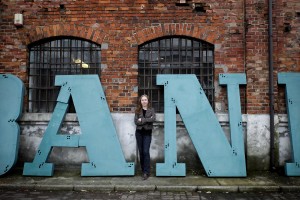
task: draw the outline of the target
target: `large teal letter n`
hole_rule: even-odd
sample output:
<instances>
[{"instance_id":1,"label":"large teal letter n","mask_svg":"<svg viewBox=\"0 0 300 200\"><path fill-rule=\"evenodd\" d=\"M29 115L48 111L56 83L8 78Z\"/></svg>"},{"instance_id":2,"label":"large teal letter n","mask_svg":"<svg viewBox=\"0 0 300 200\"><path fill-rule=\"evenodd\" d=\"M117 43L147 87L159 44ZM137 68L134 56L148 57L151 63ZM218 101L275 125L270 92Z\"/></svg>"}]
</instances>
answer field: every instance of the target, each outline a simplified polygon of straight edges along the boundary
<instances>
[{"instance_id":1,"label":"large teal letter n","mask_svg":"<svg viewBox=\"0 0 300 200\"><path fill-rule=\"evenodd\" d=\"M165 163L161 163L157 164L156 176L185 176L185 163L177 163L176 140L176 107L177 107L184 123L208 176L213 177L242 177L246 176L246 169L244 149L244 143L242 127L242 122L240 102L239 84L246 84L246 79L245 74L220 74L220 84L227 85L230 123L231 138L229 143L212 109L204 92L195 75L157 75L157 85L164 85L165 133Z\"/></svg>"},{"instance_id":2,"label":"large teal letter n","mask_svg":"<svg viewBox=\"0 0 300 200\"><path fill-rule=\"evenodd\" d=\"M291 148L292 152L291 151L292 163L286 163L285 168L285 172L287 176L300 176L300 92L299 88L300 82L300 73L294 73L278 73L278 84L286 84L286 102L288 114L289 123L289 128L291 144Z\"/></svg>"}]
</instances>

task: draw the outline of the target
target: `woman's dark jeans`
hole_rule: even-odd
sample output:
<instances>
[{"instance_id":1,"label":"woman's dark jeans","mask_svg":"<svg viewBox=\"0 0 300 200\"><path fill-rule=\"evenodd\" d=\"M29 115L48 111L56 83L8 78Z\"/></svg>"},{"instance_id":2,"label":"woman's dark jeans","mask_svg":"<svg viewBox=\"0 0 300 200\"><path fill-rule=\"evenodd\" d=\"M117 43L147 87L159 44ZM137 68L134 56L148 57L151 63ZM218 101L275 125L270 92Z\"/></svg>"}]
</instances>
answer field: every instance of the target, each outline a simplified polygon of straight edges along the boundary
<instances>
[{"instance_id":1,"label":"woman's dark jeans","mask_svg":"<svg viewBox=\"0 0 300 200\"><path fill-rule=\"evenodd\" d=\"M152 131L148 132L144 130L136 130L136 139L139 152L140 162L141 167L143 174L147 174L149 177L150 173L150 146L152 138Z\"/></svg>"}]
</instances>

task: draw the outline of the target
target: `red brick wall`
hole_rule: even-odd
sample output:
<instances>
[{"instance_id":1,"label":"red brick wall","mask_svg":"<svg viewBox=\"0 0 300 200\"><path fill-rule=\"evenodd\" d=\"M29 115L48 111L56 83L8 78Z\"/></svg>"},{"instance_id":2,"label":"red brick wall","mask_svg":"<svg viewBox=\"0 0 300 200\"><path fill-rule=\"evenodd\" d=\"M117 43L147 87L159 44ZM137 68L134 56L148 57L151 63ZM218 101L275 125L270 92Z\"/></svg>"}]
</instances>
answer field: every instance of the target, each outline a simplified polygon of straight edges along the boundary
<instances>
[{"instance_id":1,"label":"red brick wall","mask_svg":"<svg viewBox=\"0 0 300 200\"><path fill-rule=\"evenodd\" d=\"M247 111L250 113L269 113L269 89L268 82L269 78L268 53L268 0L247 0L246 3L246 47L245 51L246 59L247 89Z\"/></svg>"},{"instance_id":2,"label":"red brick wall","mask_svg":"<svg viewBox=\"0 0 300 200\"><path fill-rule=\"evenodd\" d=\"M0 0L0 73L12 73L17 75L26 83L28 82L26 69L28 54L27 45L41 39L56 36L74 36L90 40L108 47L101 51L101 62L104 67L101 73L101 81L106 90L107 98L111 111L132 112L137 100L137 94L134 89L137 85L137 69L138 45L155 38L171 35L182 35L196 38L215 44L215 83L218 88L218 73L246 72L247 76L247 87L241 89L242 97L243 111L249 113L268 113L268 38L267 31L268 25L267 0L247 0L243 1L233 0L218 1L214 0L194 0L194 2L205 2L206 13L195 13L190 6L176 6L177 0L54 0L15 0L8 1ZM274 12L275 48L274 54L276 66L276 70L285 71L299 71L299 17L296 12L300 10L297 0L282 1L275 0ZM14 13L24 13L24 27L16 28L13 24ZM226 102L226 88L221 88L216 94L216 102ZM290 33L282 33L282 21L288 21L293 25ZM276 105L284 105L284 94L280 91ZM287 12L291 12L294 16L291 20L284 17ZM59 6L64 5L64 10Z\"/></svg>"},{"instance_id":3,"label":"red brick wall","mask_svg":"<svg viewBox=\"0 0 300 200\"><path fill-rule=\"evenodd\" d=\"M274 42L274 56L275 74L278 72L300 72L300 1L296 0L279 0L275 6L274 4L276 10L274 14L275 27ZM281 113L285 113L285 97L284 86L280 85L275 93L275 111ZM275 75L275 80L277 81L277 77Z\"/></svg>"}]
</instances>

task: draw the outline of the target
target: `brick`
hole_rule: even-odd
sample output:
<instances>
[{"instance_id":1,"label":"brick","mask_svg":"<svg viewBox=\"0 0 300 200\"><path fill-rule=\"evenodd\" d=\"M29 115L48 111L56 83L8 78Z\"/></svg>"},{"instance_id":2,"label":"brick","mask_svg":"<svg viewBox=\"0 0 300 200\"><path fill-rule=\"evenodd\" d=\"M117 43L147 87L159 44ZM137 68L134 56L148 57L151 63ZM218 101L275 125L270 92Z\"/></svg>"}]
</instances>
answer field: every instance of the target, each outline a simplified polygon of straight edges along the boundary
<instances>
[{"instance_id":1,"label":"brick","mask_svg":"<svg viewBox=\"0 0 300 200\"><path fill-rule=\"evenodd\" d=\"M19 66L25 66L28 62L28 48L24 47L20 48L20 45L28 45L39 40L56 36L72 36L90 40L100 45L105 44L101 52L101 65L105 66L101 72L101 79L103 86L107 88L106 93L108 99L118 99L120 95L127 98L117 102L109 101L110 109L120 112L130 112L134 109L137 98L137 92L133 92L131 88L137 88L138 84L137 80L138 72L138 46L156 38L177 35L196 38L215 45L215 66L224 66L215 69L215 77L220 73L229 72L240 73L245 72L247 77L246 93L241 102L247 102L245 110L249 113L268 113L268 34L267 9L257 6L256 1L248 1L245 7L246 13L244 17L243 6L243 2L237 1L230 5L224 1L217 4L210 4L205 13L195 13L189 8L178 8L173 1L150 1L142 0L132 1L106 0L87 0L85 1L72 1L65 5L67 11L62 14L59 10L60 1L36 1L26 2L19 1L17 5L12 1L0 4L0 73L17 73L28 86L26 70ZM275 79L278 72L289 71L300 72L300 61L299 48L296 31L299 26L298 16L287 14L300 12L299 4L297 0L279 1L273 7L274 23L273 27ZM275 93L278 112L282 113L286 112L284 89L275 84ZM24 27L17 28L12 24L13 15L20 7L24 8ZM216 99L217 102L226 101L226 89L222 88ZM291 32L284 32L284 23L292 24ZM244 18L249 25L244 28Z\"/></svg>"}]
</instances>

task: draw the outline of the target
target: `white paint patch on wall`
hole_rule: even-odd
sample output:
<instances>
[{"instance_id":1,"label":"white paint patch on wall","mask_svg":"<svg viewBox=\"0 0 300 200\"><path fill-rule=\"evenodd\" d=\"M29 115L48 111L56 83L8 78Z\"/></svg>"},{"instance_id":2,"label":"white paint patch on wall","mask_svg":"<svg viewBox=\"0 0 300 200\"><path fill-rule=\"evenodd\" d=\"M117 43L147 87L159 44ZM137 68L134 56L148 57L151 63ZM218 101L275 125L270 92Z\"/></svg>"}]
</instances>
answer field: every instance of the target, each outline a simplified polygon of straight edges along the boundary
<instances>
[{"instance_id":1,"label":"white paint patch on wall","mask_svg":"<svg viewBox=\"0 0 300 200\"><path fill-rule=\"evenodd\" d=\"M292 156L291 157L292 151L291 147L290 134L288 128L288 120L287 115L284 115L280 114L282 115L277 115L275 118L275 129L277 133L279 141L278 142L279 154L279 158L278 163L279 161L279 166L284 166L286 162L291 162Z\"/></svg>"},{"instance_id":2,"label":"white paint patch on wall","mask_svg":"<svg viewBox=\"0 0 300 200\"><path fill-rule=\"evenodd\" d=\"M269 169L270 155L270 141L269 120L269 115L248 115L247 118L247 155L248 163L254 168L258 170L260 169L265 170Z\"/></svg>"},{"instance_id":3,"label":"white paint patch on wall","mask_svg":"<svg viewBox=\"0 0 300 200\"><path fill-rule=\"evenodd\" d=\"M112 116L114 124L115 125L119 140L125 157L127 161L134 161L134 160L136 153L136 148L137 146L135 136L134 114L133 114L132 114L112 113Z\"/></svg>"},{"instance_id":4,"label":"white paint patch on wall","mask_svg":"<svg viewBox=\"0 0 300 200\"><path fill-rule=\"evenodd\" d=\"M269 170L270 148L269 115L248 114L241 117L243 122L247 164L247 170ZM32 162L40 143L46 128L52 115L50 114L42 114L24 113L19 122L21 129L21 135L19 153L19 163ZM135 134L134 113L111 113L112 117L124 156L127 162L132 162L137 161L137 152ZM199 167L199 159L192 142L179 115L177 115L177 140L178 162L186 162L189 167L194 166ZM290 136L289 138L287 118L286 115L275 115L276 119L275 134L276 149L278 157L277 162L279 166L284 166L285 162L290 161L291 157ZM75 165L81 165L82 162L88 162L88 156L84 147L78 148L55 147L50 155L49 160L55 164L66 165L74 164ZM153 167L154 169L156 163L160 163L164 161L164 114L157 114L157 119L154 125L153 135L152 140L150 153ZM78 122L76 114L67 114L63 125L61 129L64 134L81 134L80 126ZM230 130L228 118L228 114L216 114L219 121L229 142L230 142Z\"/></svg>"}]
</instances>

